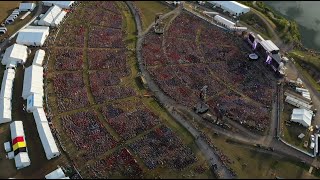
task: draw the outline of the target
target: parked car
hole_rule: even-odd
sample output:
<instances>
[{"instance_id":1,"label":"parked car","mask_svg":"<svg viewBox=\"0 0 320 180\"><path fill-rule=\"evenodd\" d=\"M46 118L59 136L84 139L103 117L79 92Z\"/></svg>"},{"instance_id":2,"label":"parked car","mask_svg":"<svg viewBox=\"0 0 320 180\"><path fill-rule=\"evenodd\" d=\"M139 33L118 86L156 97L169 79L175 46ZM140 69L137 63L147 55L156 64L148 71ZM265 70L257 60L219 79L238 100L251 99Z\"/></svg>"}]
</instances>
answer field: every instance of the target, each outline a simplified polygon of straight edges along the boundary
<instances>
[{"instance_id":1,"label":"parked car","mask_svg":"<svg viewBox=\"0 0 320 180\"><path fill-rule=\"evenodd\" d=\"M314 149L315 145L314 141L313 143L312 141L310 144L310 149Z\"/></svg>"}]
</instances>

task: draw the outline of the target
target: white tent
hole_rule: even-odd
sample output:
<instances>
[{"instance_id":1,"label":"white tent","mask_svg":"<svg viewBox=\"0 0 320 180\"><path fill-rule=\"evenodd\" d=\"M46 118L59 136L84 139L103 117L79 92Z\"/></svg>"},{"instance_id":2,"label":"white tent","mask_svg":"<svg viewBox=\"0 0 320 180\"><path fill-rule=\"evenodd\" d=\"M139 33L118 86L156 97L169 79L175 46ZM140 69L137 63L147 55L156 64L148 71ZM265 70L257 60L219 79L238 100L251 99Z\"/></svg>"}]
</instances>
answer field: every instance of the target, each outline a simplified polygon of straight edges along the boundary
<instances>
[{"instance_id":1,"label":"white tent","mask_svg":"<svg viewBox=\"0 0 320 180\"><path fill-rule=\"evenodd\" d=\"M56 27L60 24L67 13L66 11L61 11L54 19L52 25L52 26Z\"/></svg>"},{"instance_id":2,"label":"white tent","mask_svg":"<svg viewBox=\"0 0 320 180\"><path fill-rule=\"evenodd\" d=\"M37 110L36 108L34 112L33 110L33 115L37 126L39 125L43 122L48 122L46 116L46 115L43 108L37 108Z\"/></svg>"},{"instance_id":3,"label":"white tent","mask_svg":"<svg viewBox=\"0 0 320 180\"><path fill-rule=\"evenodd\" d=\"M12 150L10 142L9 141L4 143L4 148L6 152L10 152Z\"/></svg>"},{"instance_id":4,"label":"white tent","mask_svg":"<svg viewBox=\"0 0 320 180\"><path fill-rule=\"evenodd\" d=\"M300 109L294 108L291 117L291 121L299 123L306 127L308 127L312 124L311 123L313 112L305 109Z\"/></svg>"},{"instance_id":5,"label":"white tent","mask_svg":"<svg viewBox=\"0 0 320 180\"><path fill-rule=\"evenodd\" d=\"M260 43L264 49L270 53L274 52L277 53L279 52L279 48L270 40L263 40L265 41L261 41Z\"/></svg>"},{"instance_id":6,"label":"white tent","mask_svg":"<svg viewBox=\"0 0 320 180\"><path fill-rule=\"evenodd\" d=\"M287 96L285 100L285 102L286 102L299 108L301 108L309 110L311 109L312 105L310 105L298 99L291 96Z\"/></svg>"},{"instance_id":7,"label":"white tent","mask_svg":"<svg viewBox=\"0 0 320 180\"><path fill-rule=\"evenodd\" d=\"M52 6L41 18L38 22L38 25L47 26L55 26L54 23L56 17L61 13L62 9L58 6Z\"/></svg>"},{"instance_id":8,"label":"white tent","mask_svg":"<svg viewBox=\"0 0 320 180\"><path fill-rule=\"evenodd\" d=\"M42 65L45 55L45 51L41 49L40 49L36 51L33 61L33 65L43 66Z\"/></svg>"},{"instance_id":9,"label":"white tent","mask_svg":"<svg viewBox=\"0 0 320 180\"><path fill-rule=\"evenodd\" d=\"M44 6L51 6L56 5L60 7L65 9L69 9L74 3L76 1L42 1Z\"/></svg>"},{"instance_id":10,"label":"white tent","mask_svg":"<svg viewBox=\"0 0 320 180\"><path fill-rule=\"evenodd\" d=\"M11 100L7 98L0 98L0 124L4 123L11 122L12 118L11 113Z\"/></svg>"},{"instance_id":11,"label":"white tent","mask_svg":"<svg viewBox=\"0 0 320 180\"><path fill-rule=\"evenodd\" d=\"M26 11L33 11L36 6L35 3L20 3L19 7L19 11L21 12Z\"/></svg>"},{"instance_id":12,"label":"white tent","mask_svg":"<svg viewBox=\"0 0 320 180\"><path fill-rule=\"evenodd\" d=\"M19 136L23 136L25 141L25 135L23 127L23 122L21 121L15 121L10 124L11 136L12 140Z\"/></svg>"},{"instance_id":13,"label":"white tent","mask_svg":"<svg viewBox=\"0 0 320 180\"><path fill-rule=\"evenodd\" d=\"M6 69L16 69L17 63L17 61L10 61L10 63L6 65Z\"/></svg>"},{"instance_id":14,"label":"white tent","mask_svg":"<svg viewBox=\"0 0 320 180\"><path fill-rule=\"evenodd\" d=\"M49 160L53 158L57 157L61 154L60 153L57 146L51 131L49 126L48 122L43 122L42 120L42 122L37 124L38 133L40 137L42 144L43 147L47 158ZM39 119L38 121L40 121Z\"/></svg>"},{"instance_id":15,"label":"white tent","mask_svg":"<svg viewBox=\"0 0 320 180\"><path fill-rule=\"evenodd\" d=\"M220 7L225 10L234 15L238 16L246 13L250 11L250 7L244 5L235 1L207 1L210 3L216 6Z\"/></svg>"},{"instance_id":16,"label":"white tent","mask_svg":"<svg viewBox=\"0 0 320 180\"><path fill-rule=\"evenodd\" d=\"M36 65L32 65L25 69L25 70L22 95L23 99L27 99L27 97L34 93L37 93L43 96L43 67L40 67Z\"/></svg>"},{"instance_id":17,"label":"white tent","mask_svg":"<svg viewBox=\"0 0 320 180\"><path fill-rule=\"evenodd\" d=\"M60 179L65 177L65 175L62 169L59 167L59 168L53 171L45 176L45 179Z\"/></svg>"},{"instance_id":18,"label":"white tent","mask_svg":"<svg viewBox=\"0 0 320 180\"><path fill-rule=\"evenodd\" d=\"M12 93L13 85L15 74L15 70L11 69L6 69L4 72L4 74L1 87L0 98L7 98L11 100L12 98Z\"/></svg>"},{"instance_id":19,"label":"white tent","mask_svg":"<svg viewBox=\"0 0 320 180\"><path fill-rule=\"evenodd\" d=\"M27 46L22 45L18 44L13 44L13 45L7 48L5 52L2 60L2 64L5 65L9 64L11 61L15 61L19 63L25 63L27 59L28 55L28 50Z\"/></svg>"},{"instance_id":20,"label":"white tent","mask_svg":"<svg viewBox=\"0 0 320 180\"><path fill-rule=\"evenodd\" d=\"M235 23L221 16L217 15L213 17L215 18L214 19L218 22L222 24L228 28L230 29L235 26Z\"/></svg>"},{"instance_id":21,"label":"white tent","mask_svg":"<svg viewBox=\"0 0 320 180\"><path fill-rule=\"evenodd\" d=\"M20 31L19 31L16 42L19 44L30 46L42 46L44 43L49 34L49 27L35 26L28 26L28 27Z\"/></svg>"},{"instance_id":22,"label":"white tent","mask_svg":"<svg viewBox=\"0 0 320 180\"><path fill-rule=\"evenodd\" d=\"M31 163L29 156L27 152L21 152L14 157L16 168L19 169L29 166Z\"/></svg>"},{"instance_id":23,"label":"white tent","mask_svg":"<svg viewBox=\"0 0 320 180\"><path fill-rule=\"evenodd\" d=\"M29 97L28 95L27 102L27 110L28 112L32 112L38 108L42 108L43 106L43 99L42 95L35 93L31 94Z\"/></svg>"}]
</instances>

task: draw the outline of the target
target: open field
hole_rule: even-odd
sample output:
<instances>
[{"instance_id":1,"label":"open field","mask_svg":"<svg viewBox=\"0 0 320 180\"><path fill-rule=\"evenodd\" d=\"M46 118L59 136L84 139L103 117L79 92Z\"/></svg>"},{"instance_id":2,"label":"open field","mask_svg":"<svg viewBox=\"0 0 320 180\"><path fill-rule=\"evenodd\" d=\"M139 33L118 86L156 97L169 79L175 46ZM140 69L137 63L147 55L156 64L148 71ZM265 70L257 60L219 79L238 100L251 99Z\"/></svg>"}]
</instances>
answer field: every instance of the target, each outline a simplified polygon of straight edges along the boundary
<instances>
[{"instance_id":1,"label":"open field","mask_svg":"<svg viewBox=\"0 0 320 180\"><path fill-rule=\"evenodd\" d=\"M11 13L14 9L19 8L19 4L23 1L1 1L0 4L1 11L0 12L0 22L3 22Z\"/></svg>"}]
</instances>

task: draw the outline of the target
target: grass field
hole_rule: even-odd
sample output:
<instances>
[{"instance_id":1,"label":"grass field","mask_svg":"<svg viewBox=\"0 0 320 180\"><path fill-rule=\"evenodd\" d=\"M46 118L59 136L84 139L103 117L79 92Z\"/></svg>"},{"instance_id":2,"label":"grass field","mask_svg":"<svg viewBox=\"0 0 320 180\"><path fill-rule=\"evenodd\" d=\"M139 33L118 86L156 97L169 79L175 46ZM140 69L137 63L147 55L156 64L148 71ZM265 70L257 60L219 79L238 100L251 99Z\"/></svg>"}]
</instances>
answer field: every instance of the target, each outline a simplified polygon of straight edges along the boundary
<instances>
[{"instance_id":1,"label":"grass field","mask_svg":"<svg viewBox=\"0 0 320 180\"><path fill-rule=\"evenodd\" d=\"M0 1L0 22L3 22L11 13L14 9L19 8L19 6L20 2L23 2L21 1Z\"/></svg>"},{"instance_id":2,"label":"grass field","mask_svg":"<svg viewBox=\"0 0 320 180\"><path fill-rule=\"evenodd\" d=\"M136 1L135 4L141 11L142 17L141 16L142 20L143 30L145 30L154 20L157 13L162 13L164 14L170 12L171 10L169 7L162 4L156 1Z\"/></svg>"}]
</instances>

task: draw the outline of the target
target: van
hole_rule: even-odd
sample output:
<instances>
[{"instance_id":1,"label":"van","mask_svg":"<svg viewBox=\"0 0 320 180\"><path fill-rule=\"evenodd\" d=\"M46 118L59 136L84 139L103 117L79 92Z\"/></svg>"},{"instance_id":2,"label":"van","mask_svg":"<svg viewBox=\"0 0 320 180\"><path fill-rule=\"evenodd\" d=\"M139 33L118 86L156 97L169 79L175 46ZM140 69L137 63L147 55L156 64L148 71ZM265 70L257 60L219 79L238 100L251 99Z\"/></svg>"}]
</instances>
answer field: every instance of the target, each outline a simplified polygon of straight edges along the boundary
<instances>
[{"instance_id":1,"label":"van","mask_svg":"<svg viewBox=\"0 0 320 180\"><path fill-rule=\"evenodd\" d=\"M313 143L312 141L310 144L310 149L314 149L315 145L314 141Z\"/></svg>"}]
</instances>

